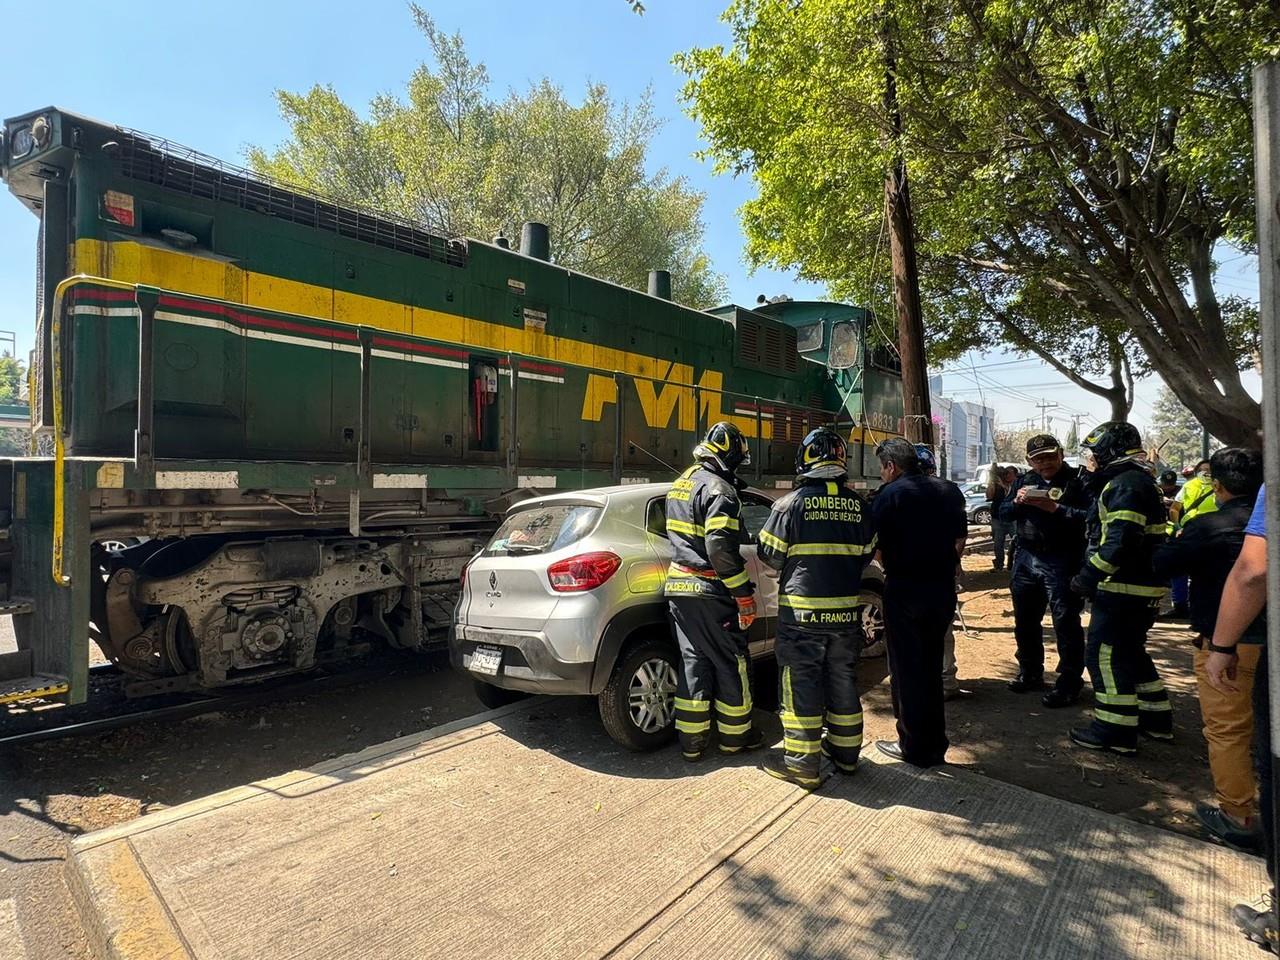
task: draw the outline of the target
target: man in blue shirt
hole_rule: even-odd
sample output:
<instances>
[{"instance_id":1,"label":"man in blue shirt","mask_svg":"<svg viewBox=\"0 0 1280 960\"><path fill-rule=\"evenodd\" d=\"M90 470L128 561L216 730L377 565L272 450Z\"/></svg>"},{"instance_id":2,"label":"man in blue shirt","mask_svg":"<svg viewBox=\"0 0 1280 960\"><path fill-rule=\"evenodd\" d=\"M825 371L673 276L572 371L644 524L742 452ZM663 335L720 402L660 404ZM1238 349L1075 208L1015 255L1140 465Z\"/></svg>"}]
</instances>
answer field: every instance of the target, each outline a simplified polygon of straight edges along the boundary
<instances>
[{"instance_id":1,"label":"man in blue shirt","mask_svg":"<svg viewBox=\"0 0 1280 960\"><path fill-rule=\"evenodd\" d=\"M968 532L964 497L957 485L923 474L914 445L900 437L882 442L876 451L884 484L871 503L885 577L884 610L892 696L899 740L876 743L881 753L923 767L943 763L949 743L946 736L942 681L943 642L956 607L956 571Z\"/></svg>"}]
</instances>

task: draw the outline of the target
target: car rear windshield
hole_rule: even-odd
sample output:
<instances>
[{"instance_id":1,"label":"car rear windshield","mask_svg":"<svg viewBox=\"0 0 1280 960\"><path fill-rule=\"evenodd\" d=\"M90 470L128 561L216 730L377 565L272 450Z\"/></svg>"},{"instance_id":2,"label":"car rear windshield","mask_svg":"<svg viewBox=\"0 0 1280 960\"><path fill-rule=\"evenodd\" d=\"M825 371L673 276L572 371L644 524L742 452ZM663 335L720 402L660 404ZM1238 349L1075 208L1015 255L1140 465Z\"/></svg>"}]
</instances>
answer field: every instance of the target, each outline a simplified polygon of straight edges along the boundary
<instances>
[{"instance_id":1,"label":"car rear windshield","mask_svg":"<svg viewBox=\"0 0 1280 960\"><path fill-rule=\"evenodd\" d=\"M586 536L594 527L601 511L601 507L576 504L549 504L523 510L508 516L496 532L482 554L488 556L503 555L510 556L538 554L555 551L572 544Z\"/></svg>"}]
</instances>

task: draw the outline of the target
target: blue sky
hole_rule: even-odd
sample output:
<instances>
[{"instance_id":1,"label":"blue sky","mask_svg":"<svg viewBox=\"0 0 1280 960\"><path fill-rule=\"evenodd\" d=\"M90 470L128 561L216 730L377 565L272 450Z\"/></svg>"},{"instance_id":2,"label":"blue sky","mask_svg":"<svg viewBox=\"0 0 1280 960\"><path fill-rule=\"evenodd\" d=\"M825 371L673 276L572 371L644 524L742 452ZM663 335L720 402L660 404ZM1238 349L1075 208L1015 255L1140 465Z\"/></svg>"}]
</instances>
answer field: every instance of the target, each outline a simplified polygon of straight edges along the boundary
<instances>
[{"instance_id":1,"label":"blue sky","mask_svg":"<svg viewBox=\"0 0 1280 960\"><path fill-rule=\"evenodd\" d=\"M315 83L331 83L348 102L363 105L380 92L397 92L428 51L403 2L370 0L358 5L320 0L159 4L120 0L108 4L75 0L59 5L55 34L39 4L0 0L6 37L6 73L0 113L10 117L49 104L169 138L226 160L242 161L246 145L275 145L285 134L271 94L276 89L303 90ZM699 146L697 125L682 114L677 99L682 82L669 62L678 50L728 41L728 32L718 20L725 0L648 0L643 18L631 13L623 0L421 0L443 29L462 32L472 57L487 64L496 95L548 76L574 97L590 82L604 82L617 99L635 99L651 87L656 112L667 121L654 141L650 162L684 176L707 194L705 246L737 302L752 303L758 293L822 296L821 288L772 271L747 272L736 209L754 194L751 181L712 176L709 167L692 157ZM1077 411L1094 420L1104 419L1107 407L1042 365L997 352L946 365L945 387L960 399L985 400L1009 423L1038 414L1035 399L1060 402L1058 417ZM0 197L0 328L14 330L24 356L33 336L35 219L9 195ZM1257 297L1257 272L1250 257L1229 263L1222 276L1223 290ZM1144 422L1159 384L1151 381L1141 386L1134 419Z\"/></svg>"}]
</instances>

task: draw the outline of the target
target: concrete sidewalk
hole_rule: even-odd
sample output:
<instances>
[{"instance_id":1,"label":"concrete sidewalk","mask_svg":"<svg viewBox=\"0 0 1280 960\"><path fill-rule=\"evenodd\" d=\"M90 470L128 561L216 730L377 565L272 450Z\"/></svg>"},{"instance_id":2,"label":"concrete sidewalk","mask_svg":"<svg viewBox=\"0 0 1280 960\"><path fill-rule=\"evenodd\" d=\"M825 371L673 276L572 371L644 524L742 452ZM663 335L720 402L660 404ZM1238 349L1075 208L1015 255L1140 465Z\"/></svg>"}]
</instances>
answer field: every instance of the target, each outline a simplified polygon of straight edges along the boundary
<instances>
[{"instance_id":1,"label":"concrete sidewalk","mask_svg":"<svg viewBox=\"0 0 1280 960\"><path fill-rule=\"evenodd\" d=\"M747 758L689 768L670 750L644 757L621 752L574 701L533 700L428 734L403 738L315 768L216 795L73 841L68 878L99 954L105 958L353 958L733 957L1072 958L1254 958L1260 954L1234 931L1227 914L1232 903L1258 895L1267 885L1261 861L950 768L922 773L869 752L856 776L836 778L817 796L764 776Z\"/></svg>"}]
</instances>

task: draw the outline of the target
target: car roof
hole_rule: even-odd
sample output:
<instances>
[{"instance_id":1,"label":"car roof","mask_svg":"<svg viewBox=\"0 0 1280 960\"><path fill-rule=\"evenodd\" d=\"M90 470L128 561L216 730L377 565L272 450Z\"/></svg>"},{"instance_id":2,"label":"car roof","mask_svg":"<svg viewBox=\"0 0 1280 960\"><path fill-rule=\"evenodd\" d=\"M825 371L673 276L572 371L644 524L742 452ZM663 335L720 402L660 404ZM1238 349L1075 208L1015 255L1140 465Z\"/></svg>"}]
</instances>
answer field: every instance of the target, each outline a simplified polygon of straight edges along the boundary
<instances>
[{"instance_id":1,"label":"car roof","mask_svg":"<svg viewBox=\"0 0 1280 960\"><path fill-rule=\"evenodd\" d=\"M553 504L558 502L575 503L587 502L605 506L607 502L624 503L666 495L672 485L669 481L615 485L562 492L529 498L513 505L507 510L510 514L536 505ZM749 491L770 500L777 498L770 491L748 486Z\"/></svg>"},{"instance_id":2,"label":"car roof","mask_svg":"<svg viewBox=\"0 0 1280 960\"><path fill-rule=\"evenodd\" d=\"M561 492L529 498L513 505L508 512L515 512L535 505L554 504L558 502L580 503L585 501L603 506L609 501L626 501L636 499L647 499L657 496L665 496L671 487L671 483L639 483L608 486Z\"/></svg>"}]
</instances>

